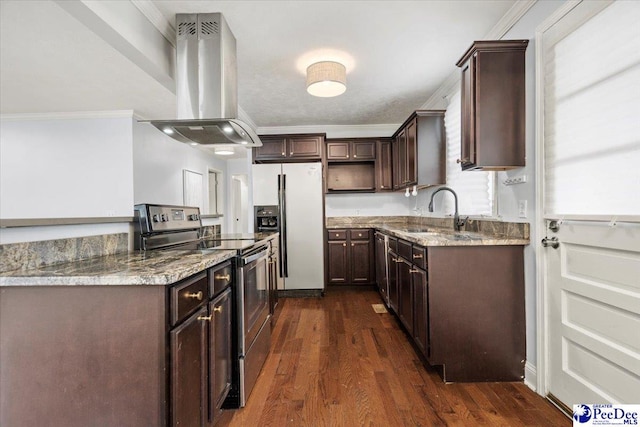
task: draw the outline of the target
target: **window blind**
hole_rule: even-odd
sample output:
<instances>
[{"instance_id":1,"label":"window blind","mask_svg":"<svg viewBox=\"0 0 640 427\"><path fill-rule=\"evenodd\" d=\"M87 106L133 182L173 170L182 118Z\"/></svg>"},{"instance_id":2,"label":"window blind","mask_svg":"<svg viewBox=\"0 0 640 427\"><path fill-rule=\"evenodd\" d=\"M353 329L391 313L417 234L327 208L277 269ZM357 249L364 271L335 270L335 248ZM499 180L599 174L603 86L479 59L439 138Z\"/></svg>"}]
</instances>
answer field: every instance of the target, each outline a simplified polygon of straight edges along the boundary
<instances>
[{"instance_id":1,"label":"window blind","mask_svg":"<svg viewBox=\"0 0 640 427\"><path fill-rule=\"evenodd\" d=\"M446 184L457 192L460 215L493 215L494 197L494 179L495 173L482 171L468 171L462 172L461 167L457 160L461 158L461 94L459 90L453 95L445 113L446 149ZM453 212L453 197L445 193L445 206L446 212Z\"/></svg>"},{"instance_id":2,"label":"window blind","mask_svg":"<svg viewBox=\"0 0 640 427\"><path fill-rule=\"evenodd\" d=\"M573 10L571 18L562 20L544 34L542 40L543 72L545 215L638 215L640 211L640 73L640 1L618 1L609 5L601 2L583 2Z\"/></svg>"}]
</instances>

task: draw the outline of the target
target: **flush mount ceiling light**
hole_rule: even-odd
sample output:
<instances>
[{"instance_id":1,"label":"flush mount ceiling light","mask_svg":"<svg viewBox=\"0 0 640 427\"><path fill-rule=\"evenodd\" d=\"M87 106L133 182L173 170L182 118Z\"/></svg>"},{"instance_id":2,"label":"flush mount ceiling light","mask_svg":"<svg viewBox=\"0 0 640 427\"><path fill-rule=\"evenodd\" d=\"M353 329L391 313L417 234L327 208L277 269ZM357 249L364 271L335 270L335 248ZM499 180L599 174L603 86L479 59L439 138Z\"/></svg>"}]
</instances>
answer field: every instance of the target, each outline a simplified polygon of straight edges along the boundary
<instances>
[{"instance_id":1,"label":"flush mount ceiling light","mask_svg":"<svg viewBox=\"0 0 640 427\"><path fill-rule=\"evenodd\" d=\"M220 155L233 155L234 153L234 152L233 148L215 148L214 151L215 154Z\"/></svg>"},{"instance_id":2,"label":"flush mount ceiling light","mask_svg":"<svg viewBox=\"0 0 640 427\"><path fill-rule=\"evenodd\" d=\"M310 95L321 97L332 97L340 95L346 91L346 69L344 65L340 63L332 61L324 61L315 63L307 67L307 90Z\"/></svg>"}]
</instances>

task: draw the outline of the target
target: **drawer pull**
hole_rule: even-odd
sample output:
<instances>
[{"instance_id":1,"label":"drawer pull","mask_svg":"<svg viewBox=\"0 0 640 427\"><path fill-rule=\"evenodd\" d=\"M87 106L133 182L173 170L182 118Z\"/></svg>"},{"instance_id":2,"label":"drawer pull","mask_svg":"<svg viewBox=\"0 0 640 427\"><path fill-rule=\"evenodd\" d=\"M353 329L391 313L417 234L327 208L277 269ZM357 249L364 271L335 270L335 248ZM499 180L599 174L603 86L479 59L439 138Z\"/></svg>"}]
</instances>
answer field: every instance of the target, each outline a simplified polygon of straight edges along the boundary
<instances>
[{"instance_id":1,"label":"drawer pull","mask_svg":"<svg viewBox=\"0 0 640 427\"><path fill-rule=\"evenodd\" d=\"M346 243L343 243L343 247L346 247Z\"/></svg>"},{"instance_id":2,"label":"drawer pull","mask_svg":"<svg viewBox=\"0 0 640 427\"><path fill-rule=\"evenodd\" d=\"M222 311L223 307L221 306L217 306L219 307L216 307L212 310L215 312L222 313Z\"/></svg>"},{"instance_id":3,"label":"drawer pull","mask_svg":"<svg viewBox=\"0 0 640 427\"><path fill-rule=\"evenodd\" d=\"M409 272L412 273L419 273L420 271L421 270L414 269L410 269Z\"/></svg>"},{"instance_id":4,"label":"drawer pull","mask_svg":"<svg viewBox=\"0 0 640 427\"><path fill-rule=\"evenodd\" d=\"M285 152L282 152L281 155L284 156L285 156Z\"/></svg>"},{"instance_id":5,"label":"drawer pull","mask_svg":"<svg viewBox=\"0 0 640 427\"><path fill-rule=\"evenodd\" d=\"M223 275L217 274L218 275L214 275L214 279L217 280L221 280L230 281L231 277L230 278L230 274Z\"/></svg>"},{"instance_id":6,"label":"drawer pull","mask_svg":"<svg viewBox=\"0 0 640 427\"><path fill-rule=\"evenodd\" d=\"M197 320L207 321L211 321L213 316L199 316L198 315Z\"/></svg>"},{"instance_id":7,"label":"drawer pull","mask_svg":"<svg viewBox=\"0 0 640 427\"><path fill-rule=\"evenodd\" d=\"M362 237L362 233L358 233L358 236L361 237Z\"/></svg>"},{"instance_id":8,"label":"drawer pull","mask_svg":"<svg viewBox=\"0 0 640 427\"><path fill-rule=\"evenodd\" d=\"M336 232L335 237L339 237L339 233L337 233Z\"/></svg>"},{"instance_id":9,"label":"drawer pull","mask_svg":"<svg viewBox=\"0 0 640 427\"><path fill-rule=\"evenodd\" d=\"M353 247L356 245L353 243L351 243L351 246Z\"/></svg>"},{"instance_id":10,"label":"drawer pull","mask_svg":"<svg viewBox=\"0 0 640 427\"><path fill-rule=\"evenodd\" d=\"M200 301L203 299L203 293L202 291L198 291L197 293L194 292L190 293L186 293L185 296L187 298L194 298Z\"/></svg>"},{"instance_id":11,"label":"drawer pull","mask_svg":"<svg viewBox=\"0 0 640 427\"><path fill-rule=\"evenodd\" d=\"M415 259L422 259L423 257L423 255L421 254L414 254L413 257Z\"/></svg>"},{"instance_id":12,"label":"drawer pull","mask_svg":"<svg viewBox=\"0 0 640 427\"><path fill-rule=\"evenodd\" d=\"M401 260L396 258L397 259L392 259L393 262L398 263L402 262Z\"/></svg>"}]
</instances>

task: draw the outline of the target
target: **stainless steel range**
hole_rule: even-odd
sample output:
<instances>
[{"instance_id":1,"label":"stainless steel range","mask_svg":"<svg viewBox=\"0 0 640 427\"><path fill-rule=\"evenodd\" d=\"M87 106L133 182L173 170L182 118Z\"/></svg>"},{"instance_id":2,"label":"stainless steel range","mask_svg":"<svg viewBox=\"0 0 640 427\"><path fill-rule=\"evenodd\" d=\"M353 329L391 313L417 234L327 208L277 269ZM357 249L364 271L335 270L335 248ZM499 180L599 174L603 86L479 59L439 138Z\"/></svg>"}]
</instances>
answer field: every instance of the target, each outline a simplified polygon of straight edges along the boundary
<instances>
[{"instance_id":1,"label":"stainless steel range","mask_svg":"<svg viewBox=\"0 0 640 427\"><path fill-rule=\"evenodd\" d=\"M269 307L268 266L269 248L268 233L260 233L245 235L210 236L202 238L202 227L199 208L180 206L141 204L135 206L134 247L143 251L193 249L206 251L215 250L236 250L235 264L236 280L233 290L236 309L235 323L237 332L235 377L234 383L225 403L225 407L243 407L255 383L268 354L270 346L271 330Z\"/></svg>"}]
</instances>

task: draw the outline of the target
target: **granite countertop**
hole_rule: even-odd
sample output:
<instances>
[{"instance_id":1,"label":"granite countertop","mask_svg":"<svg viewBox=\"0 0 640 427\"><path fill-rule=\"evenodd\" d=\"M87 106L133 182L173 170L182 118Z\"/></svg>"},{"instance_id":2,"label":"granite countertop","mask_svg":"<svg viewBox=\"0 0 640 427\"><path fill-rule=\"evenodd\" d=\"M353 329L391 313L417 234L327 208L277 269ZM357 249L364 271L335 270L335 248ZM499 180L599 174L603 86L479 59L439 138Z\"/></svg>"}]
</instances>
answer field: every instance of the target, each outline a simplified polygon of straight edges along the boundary
<instances>
[{"instance_id":1,"label":"granite countertop","mask_svg":"<svg viewBox=\"0 0 640 427\"><path fill-rule=\"evenodd\" d=\"M8 271L0 274L0 287L7 286L62 286L85 285L170 285L233 257L238 252L231 250L168 250L164 251L123 253L97 257L25 270Z\"/></svg>"},{"instance_id":2,"label":"granite countertop","mask_svg":"<svg viewBox=\"0 0 640 427\"><path fill-rule=\"evenodd\" d=\"M529 244L529 239L517 238L505 236L484 234L475 232L463 231L456 231L449 229L432 227L428 227L423 229L407 228L398 228L394 226L383 225L375 228L391 235L425 247L434 246L491 246L514 245L525 245Z\"/></svg>"},{"instance_id":3,"label":"granite countertop","mask_svg":"<svg viewBox=\"0 0 640 427\"><path fill-rule=\"evenodd\" d=\"M453 221L449 218L422 218L423 222L430 221L431 225L410 223L415 218L375 217L336 217L327 222L326 229L331 230L349 228L371 228L381 231L386 234L412 242L425 247L434 246L490 246L513 245L527 245L531 242L528 237L528 224L514 223L503 223L487 221L468 221L468 226L477 228L477 230L470 230L456 231L452 229Z\"/></svg>"}]
</instances>

